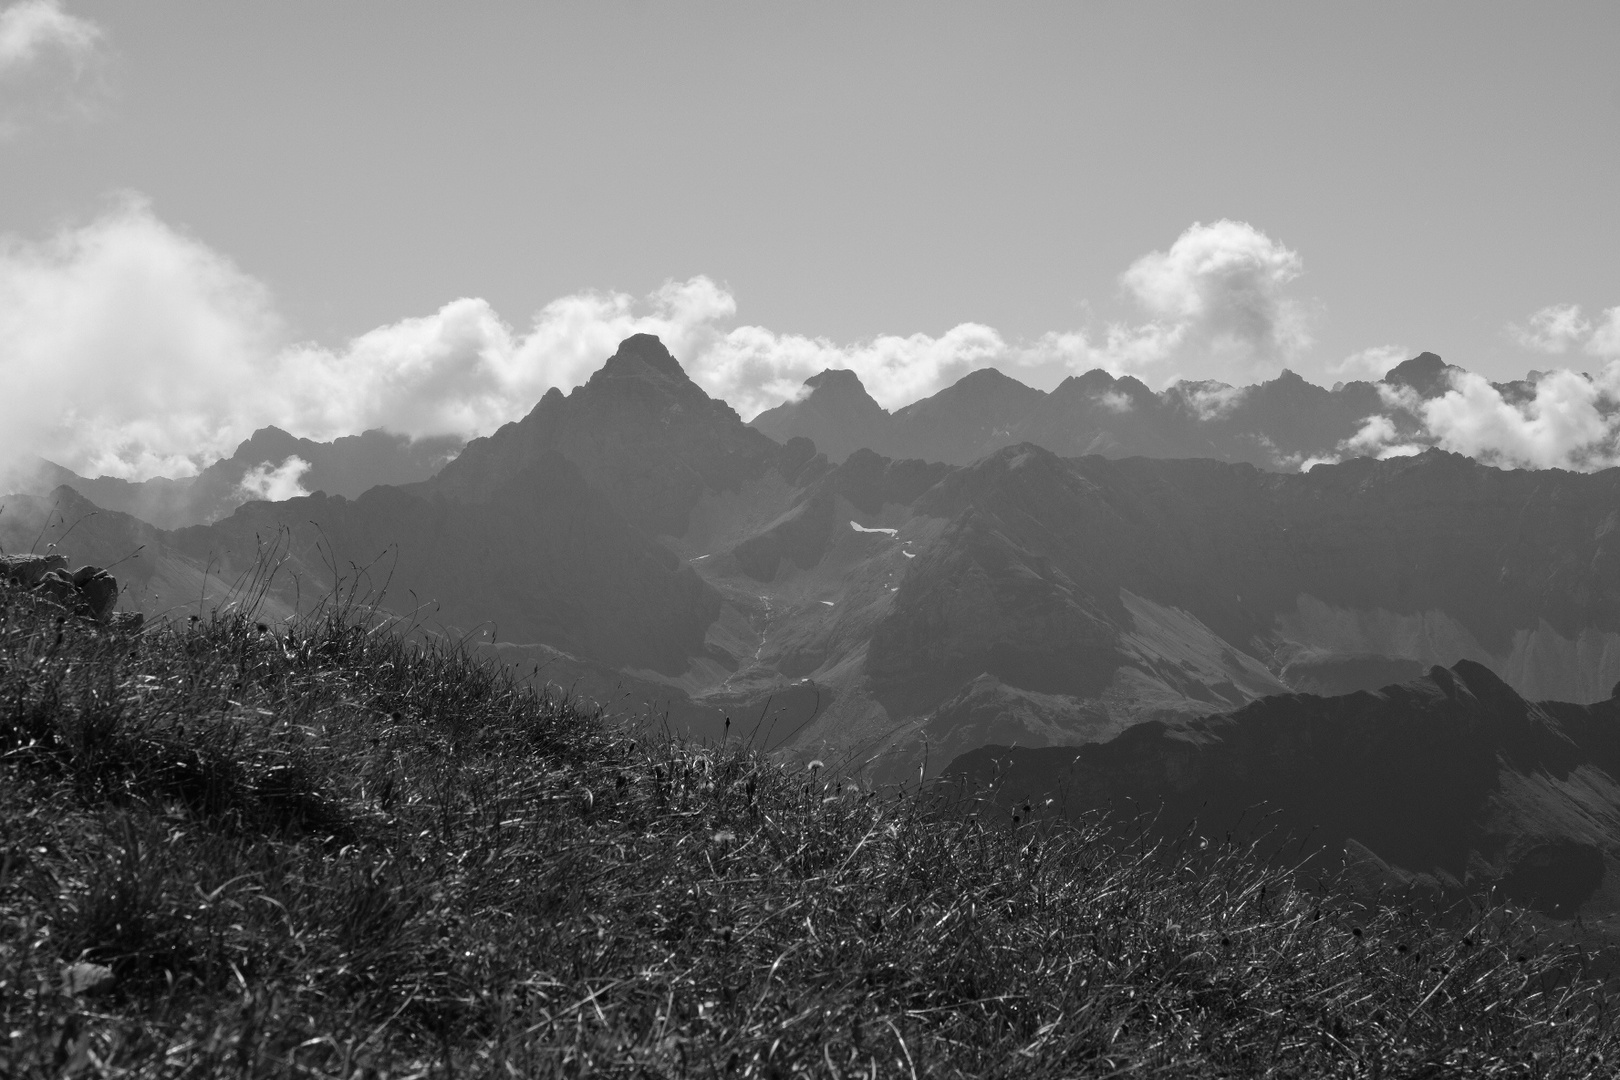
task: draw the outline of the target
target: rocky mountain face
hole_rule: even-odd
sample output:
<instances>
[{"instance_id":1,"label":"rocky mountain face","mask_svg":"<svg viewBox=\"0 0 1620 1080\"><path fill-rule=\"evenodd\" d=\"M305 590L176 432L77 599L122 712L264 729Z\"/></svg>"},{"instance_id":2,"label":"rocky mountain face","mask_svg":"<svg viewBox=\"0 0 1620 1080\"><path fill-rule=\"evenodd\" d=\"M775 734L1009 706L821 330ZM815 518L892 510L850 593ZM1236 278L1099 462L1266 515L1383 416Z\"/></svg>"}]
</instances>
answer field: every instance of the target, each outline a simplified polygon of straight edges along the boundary
<instances>
[{"instance_id":1,"label":"rocky mountain face","mask_svg":"<svg viewBox=\"0 0 1620 1080\"><path fill-rule=\"evenodd\" d=\"M308 468L291 467L284 482L306 490L353 498L374 486L407 484L431 477L460 450L463 441L455 437L436 437L417 440L375 429L323 443L296 437L275 427L262 428L240 444L232 456L213 463L193 477L175 479L160 477L138 482L109 477L87 478L41 458L0 477L0 491L42 496L65 484L106 509L128 514L160 528L171 529L216 521L246 502L266 497L268 474L287 469L295 457Z\"/></svg>"},{"instance_id":2,"label":"rocky mountain face","mask_svg":"<svg viewBox=\"0 0 1620 1080\"><path fill-rule=\"evenodd\" d=\"M424 489L465 500L484 501L515 476L556 454L574 464L584 482L600 493L629 523L651 534L679 535L687 531L690 513L706 492L730 492L777 469L791 470L813 456L808 444L784 447L744 424L725 402L711 398L689 378L656 336L641 334L628 338L587 383L566 396L553 387L528 416L472 443Z\"/></svg>"},{"instance_id":3,"label":"rocky mountain face","mask_svg":"<svg viewBox=\"0 0 1620 1080\"><path fill-rule=\"evenodd\" d=\"M1217 716L1138 725L1107 742L1075 748L980 747L953 760L945 775L974 787L995 779L997 798L1012 806L1049 799L1072 815L1109 806L1157 816L1164 829L1175 833L1189 826L1217 838L1260 824L1299 844L1343 853L1373 888L1476 895L1491 888L1551 916L1609 915L1620 906L1620 696L1589 705L1527 701L1487 667L1464 660L1401 684L1342 696L1278 695Z\"/></svg>"},{"instance_id":4,"label":"rocky mountain face","mask_svg":"<svg viewBox=\"0 0 1620 1080\"><path fill-rule=\"evenodd\" d=\"M779 441L807 436L836 463L862 447L893 457L967 464L1006 446L1027 441L1062 456L1205 458L1294 472L1306 461L1338 455L1371 415L1386 417L1401 434L1423 440L1414 418L1389 403L1380 390L1410 389L1425 400L1448 392L1450 371L1461 371L1430 352L1393 367L1379 383L1353 382L1328 389L1311 384L1289 370L1262 384L1238 387L1214 382L1181 382L1157 393L1133 377L1115 377L1100 369L1069 378L1045 394L992 369L977 370L937 394L889 414L868 395L852 371L825 371L807 381L804 396L755 416L751 425ZM1510 394L1516 383L1497 387Z\"/></svg>"}]
</instances>

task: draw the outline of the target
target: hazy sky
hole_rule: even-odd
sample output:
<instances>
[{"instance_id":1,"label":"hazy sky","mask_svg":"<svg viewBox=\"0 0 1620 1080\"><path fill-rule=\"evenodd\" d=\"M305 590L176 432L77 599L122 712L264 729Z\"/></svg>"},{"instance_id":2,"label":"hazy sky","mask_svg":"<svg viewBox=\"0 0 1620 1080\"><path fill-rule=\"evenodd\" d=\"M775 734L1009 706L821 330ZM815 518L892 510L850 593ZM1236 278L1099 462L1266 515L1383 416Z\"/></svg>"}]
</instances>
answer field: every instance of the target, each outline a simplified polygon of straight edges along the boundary
<instances>
[{"instance_id":1,"label":"hazy sky","mask_svg":"<svg viewBox=\"0 0 1620 1080\"><path fill-rule=\"evenodd\" d=\"M103 466L146 472L269 416L318 434L373 421L408 430L488 427L549 382L578 382L625 326L655 325L689 350L705 384L750 415L825 362L854 365L887 405L901 404L972 367L992 362L1039 386L1099 364L1159 383L1176 376L1248 381L1289 366L1317 382L1364 376L1424 348L1498 380L1559 365L1597 372L1620 344L1620 4L941 4L345 3L197 4L27 0L0 8L0 366L90 375L124 363L116 404L80 403L79 422L104 424ZM297 382L275 414L219 405L205 385L178 437L140 450L160 424L141 410L138 376L163 368L189 383ZM397 396L394 412L331 400L346 386ZM432 394L470 378L479 391Z\"/></svg>"}]
</instances>

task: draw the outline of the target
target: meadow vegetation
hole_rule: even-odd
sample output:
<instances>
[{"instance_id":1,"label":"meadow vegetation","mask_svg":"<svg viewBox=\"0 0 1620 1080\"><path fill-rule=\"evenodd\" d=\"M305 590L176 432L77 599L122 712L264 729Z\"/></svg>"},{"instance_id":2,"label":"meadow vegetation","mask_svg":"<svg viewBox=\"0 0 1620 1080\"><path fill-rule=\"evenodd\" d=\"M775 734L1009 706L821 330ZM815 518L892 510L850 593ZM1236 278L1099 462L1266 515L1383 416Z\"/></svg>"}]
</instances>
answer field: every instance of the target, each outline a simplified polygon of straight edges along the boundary
<instances>
[{"instance_id":1,"label":"meadow vegetation","mask_svg":"<svg viewBox=\"0 0 1620 1080\"><path fill-rule=\"evenodd\" d=\"M598 714L440 640L409 632L340 597L291 625L265 625L245 608L128 631L78 618L41 596L0 585L0 1075L31 1076L1214 1077L1572 1077L1613 1075L1620 1053L1608 1000L1570 952L1536 945L1519 915L1500 908L1438 918L1409 906L1362 906L1235 846L1201 847L1191 839L1125 840L1104 820L1065 821L1041 807L1004 811L915 791L869 792L822 770L790 770L749 751L742 731L718 748L605 725Z\"/></svg>"}]
</instances>

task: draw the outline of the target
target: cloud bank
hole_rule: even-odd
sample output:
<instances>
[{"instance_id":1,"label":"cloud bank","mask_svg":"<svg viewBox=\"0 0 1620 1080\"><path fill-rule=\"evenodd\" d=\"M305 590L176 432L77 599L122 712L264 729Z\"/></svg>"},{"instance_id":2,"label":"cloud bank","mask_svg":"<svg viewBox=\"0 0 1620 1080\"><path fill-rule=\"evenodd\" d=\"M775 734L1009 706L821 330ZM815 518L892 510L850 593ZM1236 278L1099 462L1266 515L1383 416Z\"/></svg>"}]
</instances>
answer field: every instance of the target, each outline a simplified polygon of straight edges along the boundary
<instances>
[{"instance_id":1,"label":"cloud bank","mask_svg":"<svg viewBox=\"0 0 1620 1080\"><path fill-rule=\"evenodd\" d=\"M992 327L966 322L939 334L885 335L851 344L732 323L738 310L734 295L704 276L667 284L647 297L587 290L541 307L526 327L514 328L481 298L457 298L433 313L380 327L337 347L290 341L266 288L208 245L163 222L138 198L126 197L102 215L41 242L0 240L0 338L8 342L3 372L11 390L0 404L0 459L36 453L86 474L132 477L191 474L267 423L318 440L378 427L416 437L450 434L473 438L525 414L550 386L577 386L631 333L660 335L698 383L749 416L798 394L805 379L828 367L854 369L880 403L894 408L941 389L976 367L1086 369L1097 366L1149 374L1185 347L1206 346L1243 361L1279 356L1303 340L1281 289L1298 271L1298 257L1240 222L1192 226L1167 251L1147 255L1125 274L1124 284L1154 318L1143 325L1049 334L1033 342L1008 342Z\"/></svg>"},{"instance_id":2,"label":"cloud bank","mask_svg":"<svg viewBox=\"0 0 1620 1080\"><path fill-rule=\"evenodd\" d=\"M707 276L669 282L646 297L590 290L555 299L516 327L480 298L457 298L434 312L374 329L338 346L292 340L266 287L204 242L162 221L139 198L129 197L43 241L0 239L0 467L38 454L89 476L186 476L230 452L255 429L270 424L319 441L378 427L412 436L480 436L526 414L549 387L577 387L633 332L659 334L699 384L747 417L800 393L803 380L828 367L854 370L879 402L891 409L933 393L978 367L1077 373L1096 366L1161 384L1186 370L1236 383L1266 377L1309 346L1307 309L1287 291L1303 270L1300 256L1244 222L1195 223L1167 248L1136 260L1119 279L1144 320L1046 334L1034 340L1009 341L992 327L966 322L939 334L885 335L851 344L736 324L737 298ZM1343 452L1387 455L1434 444L1507 464L1595 466L1613 460L1617 376L1612 365L1599 379L1554 372L1511 400L1482 380L1464 381L1434 402L1390 398L1387 422L1369 423ZM1598 356L1620 356L1620 306L1591 319L1561 311L1531 317L1527 330ZM1337 365L1345 377L1373 378L1409 354L1387 345L1358 353ZM252 493L268 497L298 490L302 472L284 465L251 476ZM1212 416L1231 404L1218 382L1200 382L1194 396Z\"/></svg>"},{"instance_id":3,"label":"cloud bank","mask_svg":"<svg viewBox=\"0 0 1620 1080\"><path fill-rule=\"evenodd\" d=\"M1426 399L1409 386L1379 385L1384 412L1367 417L1357 434L1341 443L1335 456L1305 461L1302 468L1351 457L1387 458L1412 455L1434 446L1504 468L1559 468L1585 472L1620 465L1620 360L1615 360L1594 375L1564 369L1534 374L1528 384L1497 385L1475 373L1455 369L1449 375L1449 389Z\"/></svg>"}]
</instances>

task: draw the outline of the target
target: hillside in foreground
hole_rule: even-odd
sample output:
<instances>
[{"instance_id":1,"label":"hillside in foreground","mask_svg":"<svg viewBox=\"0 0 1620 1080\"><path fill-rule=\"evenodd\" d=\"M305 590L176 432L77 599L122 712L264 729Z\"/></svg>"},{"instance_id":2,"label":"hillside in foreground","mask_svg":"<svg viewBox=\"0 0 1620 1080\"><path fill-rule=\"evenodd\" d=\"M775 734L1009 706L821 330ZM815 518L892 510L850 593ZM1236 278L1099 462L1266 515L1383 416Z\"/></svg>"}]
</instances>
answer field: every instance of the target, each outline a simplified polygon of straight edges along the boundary
<instances>
[{"instance_id":1,"label":"hillside in foreground","mask_svg":"<svg viewBox=\"0 0 1620 1080\"><path fill-rule=\"evenodd\" d=\"M132 630L86 619L16 585L0 584L0 1072L8 1076L530 1075L687 1076L1605 1076L1620 1049L1604 996L1573 953L1537 945L1512 910L1455 911L1449 919L1352 901L1231 845L1121 840L1102 820L1060 821L1045 809L857 790L822 769L787 771L750 752L744 730L716 748L603 727L597 717L396 625L376 625L340 596L298 623L269 626L240 611Z\"/></svg>"}]
</instances>

